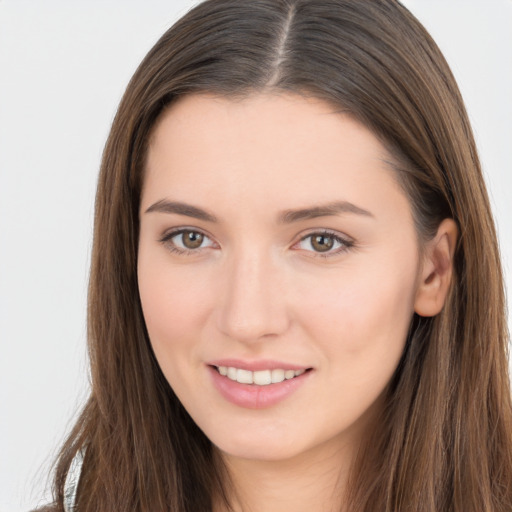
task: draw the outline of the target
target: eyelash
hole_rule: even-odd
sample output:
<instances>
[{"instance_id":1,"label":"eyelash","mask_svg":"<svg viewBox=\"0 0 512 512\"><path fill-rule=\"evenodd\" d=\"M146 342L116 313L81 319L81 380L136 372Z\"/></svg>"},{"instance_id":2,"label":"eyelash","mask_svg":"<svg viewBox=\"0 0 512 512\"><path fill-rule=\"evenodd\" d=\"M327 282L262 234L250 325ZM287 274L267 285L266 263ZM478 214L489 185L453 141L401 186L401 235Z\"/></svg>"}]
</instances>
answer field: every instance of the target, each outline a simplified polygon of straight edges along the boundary
<instances>
[{"instance_id":1,"label":"eyelash","mask_svg":"<svg viewBox=\"0 0 512 512\"><path fill-rule=\"evenodd\" d=\"M200 250L205 248L190 249L182 248L177 247L172 241L172 237L173 238L187 232L201 235L210 240L212 239L208 235L201 231L196 229L186 228L180 228L167 233L162 236L159 241L161 243L171 252L181 255L192 255L197 254Z\"/></svg>"},{"instance_id":2,"label":"eyelash","mask_svg":"<svg viewBox=\"0 0 512 512\"><path fill-rule=\"evenodd\" d=\"M334 251L327 251L324 253L312 250L307 252L313 253L314 257L327 258L338 255L354 247L355 243L352 241L344 238L334 232L326 230L317 231L311 232L304 236L297 242L293 245L295 246L306 240L315 236L322 236L330 238L336 243L340 243L341 247ZM195 255L207 247L200 247L196 249L185 249L177 247L172 241L173 238L187 232L201 235L210 240L212 239L202 231L195 229L181 228L164 234L159 240L160 243L164 244L169 251L181 255Z\"/></svg>"},{"instance_id":3,"label":"eyelash","mask_svg":"<svg viewBox=\"0 0 512 512\"><path fill-rule=\"evenodd\" d=\"M316 236L319 236L331 238L335 243L338 243L342 246L333 251L320 252L318 251L307 251L313 253L315 257L325 258L324 259L338 255L345 252L355 246L354 242L348 239L342 237L334 232L327 230L317 231L311 232L306 235L299 240L294 246L308 239L311 239Z\"/></svg>"}]
</instances>

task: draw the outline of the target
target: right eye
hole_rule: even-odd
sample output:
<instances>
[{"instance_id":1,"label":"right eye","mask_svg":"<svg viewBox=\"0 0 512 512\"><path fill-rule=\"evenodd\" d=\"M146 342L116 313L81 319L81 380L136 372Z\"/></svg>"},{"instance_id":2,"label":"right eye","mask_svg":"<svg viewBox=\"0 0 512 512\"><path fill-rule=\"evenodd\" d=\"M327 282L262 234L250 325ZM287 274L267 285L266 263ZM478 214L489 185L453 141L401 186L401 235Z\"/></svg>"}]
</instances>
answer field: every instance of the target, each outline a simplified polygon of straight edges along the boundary
<instances>
[{"instance_id":1,"label":"right eye","mask_svg":"<svg viewBox=\"0 0 512 512\"><path fill-rule=\"evenodd\" d=\"M179 229L166 234L160 241L173 252L181 254L185 254L193 252L198 252L202 249L209 247L213 247L215 245L212 240L203 233L199 231L190 229Z\"/></svg>"}]
</instances>

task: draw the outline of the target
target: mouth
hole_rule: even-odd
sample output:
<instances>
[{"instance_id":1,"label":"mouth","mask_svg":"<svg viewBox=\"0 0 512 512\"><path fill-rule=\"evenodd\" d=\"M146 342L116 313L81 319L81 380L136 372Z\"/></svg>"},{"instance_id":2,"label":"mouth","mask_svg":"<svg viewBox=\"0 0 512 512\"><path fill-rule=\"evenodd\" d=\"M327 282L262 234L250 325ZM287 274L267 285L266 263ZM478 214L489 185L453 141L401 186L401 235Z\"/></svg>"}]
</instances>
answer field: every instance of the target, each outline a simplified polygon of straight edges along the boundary
<instances>
[{"instance_id":1,"label":"mouth","mask_svg":"<svg viewBox=\"0 0 512 512\"><path fill-rule=\"evenodd\" d=\"M280 368L252 371L245 369L228 366L218 366L212 365L211 367L217 371L220 375L240 384L245 384L257 386L266 386L279 383L288 380L294 379L312 370L312 368L300 369L280 369Z\"/></svg>"},{"instance_id":2,"label":"mouth","mask_svg":"<svg viewBox=\"0 0 512 512\"><path fill-rule=\"evenodd\" d=\"M250 409L262 409L275 406L290 397L309 382L314 368L271 360L247 361L236 359L225 359L216 361L211 361L207 364L214 387L224 399L237 406Z\"/></svg>"}]
</instances>

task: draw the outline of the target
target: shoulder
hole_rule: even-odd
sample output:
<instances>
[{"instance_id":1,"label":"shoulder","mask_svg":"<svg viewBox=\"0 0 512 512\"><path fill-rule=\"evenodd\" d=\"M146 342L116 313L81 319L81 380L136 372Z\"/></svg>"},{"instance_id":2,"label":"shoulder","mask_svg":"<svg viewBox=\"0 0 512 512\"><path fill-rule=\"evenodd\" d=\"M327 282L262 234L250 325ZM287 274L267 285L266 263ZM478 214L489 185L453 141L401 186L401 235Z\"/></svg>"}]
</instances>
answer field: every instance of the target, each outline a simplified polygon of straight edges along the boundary
<instances>
[{"instance_id":1,"label":"shoulder","mask_svg":"<svg viewBox=\"0 0 512 512\"><path fill-rule=\"evenodd\" d=\"M65 482L64 499L64 508L65 512L73 512L75 508L76 495L83 461L83 452L79 451L71 463Z\"/></svg>"},{"instance_id":2,"label":"shoulder","mask_svg":"<svg viewBox=\"0 0 512 512\"><path fill-rule=\"evenodd\" d=\"M74 512L76 509L75 503L77 490L83 461L83 452L81 451L76 455L71 464L65 480L64 493L64 512ZM62 509L55 503L51 503L32 510L29 512L58 512Z\"/></svg>"}]
</instances>

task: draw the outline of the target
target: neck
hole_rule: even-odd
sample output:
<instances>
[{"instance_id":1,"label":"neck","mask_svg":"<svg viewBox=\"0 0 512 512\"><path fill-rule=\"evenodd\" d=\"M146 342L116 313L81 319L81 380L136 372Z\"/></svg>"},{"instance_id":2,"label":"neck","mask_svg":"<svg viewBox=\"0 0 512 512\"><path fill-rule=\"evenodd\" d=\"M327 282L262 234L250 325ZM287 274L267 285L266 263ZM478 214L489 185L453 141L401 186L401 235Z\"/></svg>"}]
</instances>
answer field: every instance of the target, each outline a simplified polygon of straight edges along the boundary
<instances>
[{"instance_id":1,"label":"neck","mask_svg":"<svg viewBox=\"0 0 512 512\"><path fill-rule=\"evenodd\" d=\"M289 459L276 461L268 460L250 460L232 456L224 453L220 454L227 471L229 482L228 493L233 512L281 512L286 509L296 512L309 512L317 510L328 512L341 512L343 505L346 483L354 450L352 446L333 447L332 443L325 443L324 446L316 447L314 451L302 453ZM227 508L218 501L214 507L214 512L227 512Z\"/></svg>"}]
</instances>

